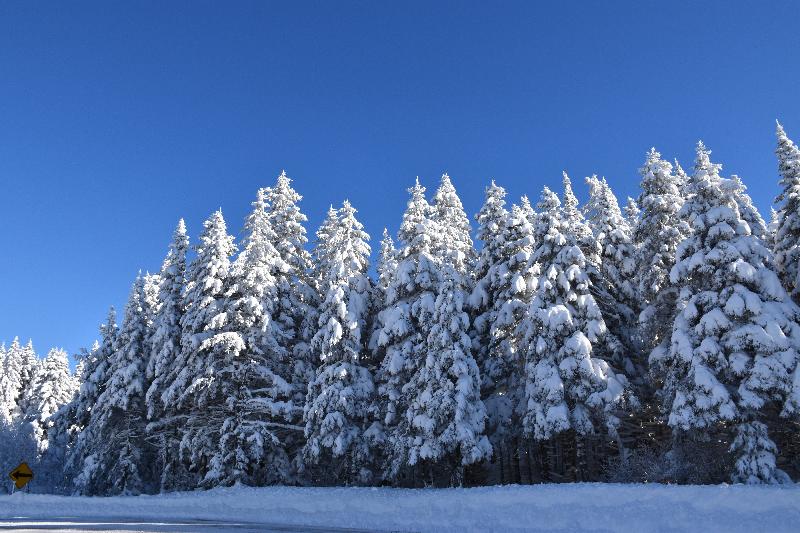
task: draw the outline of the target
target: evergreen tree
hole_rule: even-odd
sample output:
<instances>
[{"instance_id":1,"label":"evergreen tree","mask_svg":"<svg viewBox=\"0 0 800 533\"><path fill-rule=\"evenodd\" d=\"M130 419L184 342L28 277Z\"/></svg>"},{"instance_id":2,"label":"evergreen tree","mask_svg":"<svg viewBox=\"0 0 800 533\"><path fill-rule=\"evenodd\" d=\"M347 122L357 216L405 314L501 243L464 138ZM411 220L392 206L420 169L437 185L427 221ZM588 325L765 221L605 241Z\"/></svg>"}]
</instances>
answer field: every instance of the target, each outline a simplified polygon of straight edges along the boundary
<instances>
[{"instance_id":1,"label":"evergreen tree","mask_svg":"<svg viewBox=\"0 0 800 533\"><path fill-rule=\"evenodd\" d=\"M434 196L430 217L438 229L434 253L440 261L445 261L453 266L454 271L463 282L463 288L456 285L455 289L462 289L471 290L472 280L472 269L475 263L476 255L471 236L471 228L469 219L464 210L460 199L448 175L444 174L441 178L441 183Z\"/></svg>"},{"instance_id":2,"label":"evergreen tree","mask_svg":"<svg viewBox=\"0 0 800 533\"><path fill-rule=\"evenodd\" d=\"M388 461L386 476L390 479L394 479L402 467L408 464L410 451L412 444L410 422L406 416L409 407L412 379L425 359L427 351L427 339L431 329L438 282L438 270L432 252L435 227L429 217L430 207L424 196L425 189L418 181L409 191L411 196L398 234L399 240L403 246L391 284L387 289L385 307L381 310L379 318L381 326L377 341L378 354L382 355L379 373L379 390L382 411L381 418L385 433L386 454Z\"/></svg>"},{"instance_id":3,"label":"evergreen tree","mask_svg":"<svg viewBox=\"0 0 800 533\"><path fill-rule=\"evenodd\" d=\"M492 388L489 367L493 365L490 359L490 332L496 318L498 304L496 274L497 266L505 259L506 231L509 214L505 206L506 191L492 181L485 191L485 201L475 218L478 224L477 238L483 243L475 268L476 284L470 296L469 303L474 320L471 332L473 351L480 368L483 382L483 389Z\"/></svg>"},{"instance_id":4,"label":"evergreen tree","mask_svg":"<svg viewBox=\"0 0 800 533\"><path fill-rule=\"evenodd\" d=\"M485 409L480 397L481 378L472 353L472 348L468 333L470 325L465 301L472 288L472 269L475 253L472 243L468 219L449 177L445 174L435 196L431 212L431 227L435 230L431 236L432 249L436 263L435 301L431 318L424 330L428 335L423 342L427 345L423 360L406 387L411 394L411 400L406 413L406 437L410 443L407 460L409 465L427 466L431 475L433 466L444 467L450 474L449 484L462 483L461 467L481 461L491 455L491 447L484 435Z\"/></svg>"},{"instance_id":5,"label":"evergreen tree","mask_svg":"<svg viewBox=\"0 0 800 533\"><path fill-rule=\"evenodd\" d=\"M644 166L640 169L641 181L641 192L638 201L641 211L639 223L634 230L634 241L637 248L635 281L642 309L639 318L641 337L646 352L668 339L678 292L670 285L669 274L674 264L676 251L680 242L689 232L689 228L679 215L684 199L680 189L686 180L678 173L674 173L672 165L663 159L654 147L647 154Z\"/></svg>"},{"instance_id":6,"label":"evergreen tree","mask_svg":"<svg viewBox=\"0 0 800 533\"><path fill-rule=\"evenodd\" d=\"M545 187L538 207L539 215L535 235L536 249L532 257L534 294L529 308L530 320L521 322L519 334L526 345L526 381L522 420L525 433L540 441L573 429L578 436L596 432L598 422L604 422L608 431L613 435L618 421L610 411L624 402L626 381L623 376L614 374L606 362L593 356L594 346L602 342L606 329L602 314L591 293L591 284L587 270L587 261L578 245L577 235L572 231L575 221L569 210L563 211L557 196Z\"/></svg>"},{"instance_id":7,"label":"evergreen tree","mask_svg":"<svg viewBox=\"0 0 800 533\"><path fill-rule=\"evenodd\" d=\"M17 416L22 420L27 419L29 413L33 408L31 404L32 399L30 395L32 391L32 385L39 369L39 359L34 349L32 341L29 339L28 343L20 349L19 355L19 359L21 363L19 375L20 389L17 405Z\"/></svg>"},{"instance_id":8,"label":"evergreen tree","mask_svg":"<svg viewBox=\"0 0 800 533\"><path fill-rule=\"evenodd\" d=\"M277 237L269 219L266 190L260 189L245 224L245 235L242 252L233 264L229 284L231 288L227 301L227 314L231 332L225 334L232 349L217 362L219 386L217 402L223 417L219 446L211 461L205 484L210 486L240 483L259 485L292 482L293 476L290 467L291 439L301 428L290 427L301 407L293 403L292 374L291 360L286 347L286 333L277 319L278 277L288 269L275 246Z\"/></svg>"},{"instance_id":9,"label":"evergreen tree","mask_svg":"<svg viewBox=\"0 0 800 533\"><path fill-rule=\"evenodd\" d=\"M316 326L316 293L310 280L312 269L311 255L305 248L307 240L304 224L308 219L300 210L298 204L303 198L291 186L291 181L283 171L276 181L275 186L265 189L268 219L276 235L275 247L281 258L288 268L277 275L278 296L275 317L281 328L286 333L284 346L294 359L292 380L294 405L299 406L304 404L307 386L313 375L313 367L308 344ZM298 425L301 421L302 411L298 410L293 422Z\"/></svg>"},{"instance_id":10,"label":"evergreen tree","mask_svg":"<svg viewBox=\"0 0 800 533\"><path fill-rule=\"evenodd\" d=\"M21 400L22 388L22 379L23 367L25 363L23 356L23 349L19 342L19 339L15 337L10 347L5 353L2 363L2 372L0 375L0 422L10 425L19 418L19 401Z\"/></svg>"},{"instance_id":11,"label":"evergreen tree","mask_svg":"<svg viewBox=\"0 0 800 533\"><path fill-rule=\"evenodd\" d=\"M563 172L562 218L564 228L574 235L577 243L589 263L590 275L596 282L600 278L599 271L601 261L600 256L601 252L600 246L587 223L584 215L578 207L579 203L573 191L570 179L566 172Z\"/></svg>"},{"instance_id":12,"label":"evergreen tree","mask_svg":"<svg viewBox=\"0 0 800 533\"><path fill-rule=\"evenodd\" d=\"M747 188L737 175L733 175L728 179L723 179L721 183L722 188L737 202L741 218L749 225L751 234L766 243L768 239L767 225L755 206L754 205L750 196L746 193Z\"/></svg>"},{"instance_id":13,"label":"evergreen tree","mask_svg":"<svg viewBox=\"0 0 800 533\"><path fill-rule=\"evenodd\" d=\"M488 340L488 355L484 367L484 381L487 385L486 402L489 424L488 430L493 445L510 442L519 437L521 424L517 416L524 391L523 369L524 365L524 352L519 344L516 333L522 322L529 319L528 306L532 297L531 257L535 249L534 232L525 207L514 205L506 219L501 238L505 244L500 262L493 266L488 277L495 296Z\"/></svg>"},{"instance_id":14,"label":"evergreen tree","mask_svg":"<svg viewBox=\"0 0 800 533\"><path fill-rule=\"evenodd\" d=\"M159 486L162 491L176 488L171 485L175 480L173 476L178 458L180 436L179 425L172 406L162 404L161 397L170 375L174 371L173 365L181 353L181 322L184 311L183 293L186 283L186 257L189 247L189 241L184 220L180 219L176 228L167 254L162 264L158 289L158 299L160 305L153 320L153 333L150 342L151 352L146 370L146 377L150 382L145 398L148 419L151 423L146 430L158 441L157 471L159 475Z\"/></svg>"},{"instance_id":15,"label":"evergreen tree","mask_svg":"<svg viewBox=\"0 0 800 533\"><path fill-rule=\"evenodd\" d=\"M789 139L781 125L777 123L777 146L776 153L778 160L778 169L781 177L780 181L781 191L775 200L778 210L775 234L774 255L776 268L783 283L787 290L796 302L800 303L800 237L800 149Z\"/></svg>"},{"instance_id":16,"label":"evergreen tree","mask_svg":"<svg viewBox=\"0 0 800 533\"><path fill-rule=\"evenodd\" d=\"M394 242L386 228L384 228L382 237L379 259L376 268L378 276L377 283L378 290L381 297L379 301L385 296L385 292L391 284L393 274L397 267L398 259L398 252L395 247Z\"/></svg>"},{"instance_id":17,"label":"evergreen tree","mask_svg":"<svg viewBox=\"0 0 800 533\"><path fill-rule=\"evenodd\" d=\"M173 367L161 397L162 404L171 408L164 416L179 416L182 434L180 452L184 468L174 474L186 488L192 487L206 475L209 462L217 450L224 413L218 409L218 387L222 382L217 378L223 360L232 352L240 352L244 347L240 337L226 334L229 330L226 293L230 267L230 258L236 250L232 237L228 234L222 211L216 211L206 220L196 248L197 255L187 269L186 286L183 297L185 310L181 320L181 351Z\"/></svg>"},{"instance_id":18,"label":"evergreen tree","mask_svg":"<svg viewBox=\"0 0 800 533\"><path fill-rule=\"evenodd\" d=\"M305 455L310 464L321 464L329 476L344 482L369 482L373 476L369 469L373 462L369 441L365 434L371 423L374 388L373 377L365 361L366 345L368 338L372 284L368 274L370 248L368 244L369 237L355 217L356 210L346 200L340 209L323 224L325 239L320 239L317 256L321 262L317 270L326 274L320 285L325 289L320 310L318 328L311 343L319 362L315 378L309 385L304 413L306 442Z\"/></svg>"},{"instance_id":19,"label":"evergreen tree","mask_svg":"<svg viewBox=\"0 0 800 533\"><path fill-rule=\"evenodd\" d=\"M630 226L620 210L616 198L606 180L592 176L586 180L590 190L590 198L586 208L588 224L600 249L600 281L605 287L603 294L607 295L608 299L599 303L606 324L615 341L621 340L621 347L611 347L612 353L616 352L617 357L614 363L630 377L643 375L643 369L639 368L633 355L639 350L635 321L637 301L633 280L636 266Z\"/></svg>"},{"instance_id":20,"label":"evergreen tree","mask_svg":"<svg viewBox=\"0 0 800 533\"><path fill-rule=\"evenodd\" d=\"M630 197L627 197L626 205L624 209L625 216L629 227L630 227L633 232L638 225L641 212L636 200Z\"/></svg>"},{"instance_id":21,"label":"evergreen tree","mask_svg":"<svg viewBox=\"0 0 800 533\"><path fill-rule=\"evenodd\" d=\"M331 257L328 256L333 252L330 246L330 240L334 238L338 223L338 211L331 205L322 224L316 233L316 244L314 248L313 256L314 283L317 293L317 300L322 301L327 293L328 270L331 264Z\"/></svg>"},{"instance_id":22,"label":"evergreen tree","mask_svg":"<svg viewBox=\"0 0 800 533\"><path fill-rule=\"evenodd\" d=\"M39 370L35 373L34 378L30 384L29 408L26 414L26 419L32 426L40 454L47 450L48 440L48 431L52 426L51 417L64 405L73 398L73 386L66 352L59 349L52 349L41 363Z\"/></svg>"},{"instance_id":23,"label":"evergreen tree","mask_svg":"<svg viewBox=\"0 0 800 533\"><path fill-rule=\"evenodd\" d=\"M85 492L93 474L92 461L88 462L89 469L84 469L84 464L91 453L95 444L92 433L86 430L98 399L105 389L108 380L109 364L117 343L118 331L115 308L110 307L105 324L100 326L101 341L90 350L84 349L80 357L83 364L81 369L80 388L67 409L59 416L62 435L67 439L65 465L65 475L72 480L72 486L78 492Z\"/></svg>"},{"instance_id":24,"label":"evergreen tree","mask_svg":"<svg viewBox=\"0 0 800 533\"><path fill-rule=\"evenodd\" d=\"M484 405L480 397L480 377L477 365L471 353L471 342L467 333L469 321L459 287L458 275L446 275L437 292L432 319L433 326L428 335L424 363L413 377L407 390L413 394L406 416L409 444L408 464L412 466L420 462L444 464L451 473L450 484L461 484L463 480L461 469L452 467L472 464L491 457L491 445L483 434L486 415Z\"/></svg>"},{"instance_id":25,"label":"evergreen tree","mask_svg":"<svg viewBox=\"0 0 800 533\"><path fill-rule=\"evenodd\" d=\"M775 466L774 448L760 419L767 403L785 400L791 387L791 373L796 367L800 329L797 323L798 309L792 304L769 265L769 252L742 216L735 192L725 187L719 173L720 165L711 163L708 150L698 142L696 163L689 196L680 213L691 224L692 232L678 247L676 261L670 275L671 281L681 289L670 341L656 348L650 356L651 366L664 384L661 393L671 428L689 436L714 434L730 423L734 426L736 437L731 448L737 459L733 480L745 482L778 482L786 478Z\"/></svg>"},{"instance_id":26,"label":"evergreen tree","mask_svg":"<svg viewBox=\"0 0 800 533\"><path fill-rule=\"evenodd\" d=\"M151 327L152 312L148 309L145 294L145 278L139 274L132 288L125 310L125 315L116 340L115 348L108 361L108 374L104 389L91 409L90 421L86 430L91 440L92 451L84 461L84 484L80 491L90 494L138 494L149 490L151 449L146 440L145 428L146 422L145 394L147 387L145 372L150 351L147 342Z\"/></svg>"}]
</instances>

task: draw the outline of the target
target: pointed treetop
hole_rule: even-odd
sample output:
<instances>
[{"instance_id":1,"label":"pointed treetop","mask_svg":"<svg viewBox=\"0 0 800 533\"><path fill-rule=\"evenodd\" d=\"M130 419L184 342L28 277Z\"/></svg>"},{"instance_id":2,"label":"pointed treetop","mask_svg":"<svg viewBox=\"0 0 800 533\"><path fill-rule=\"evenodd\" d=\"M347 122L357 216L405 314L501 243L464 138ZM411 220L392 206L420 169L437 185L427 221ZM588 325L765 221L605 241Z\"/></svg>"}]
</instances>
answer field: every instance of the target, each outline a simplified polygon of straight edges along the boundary
<instances>
[{"instance_id":1,"label":"pointed treetop","mask_svg":"<svg viewBox=\"0 0 800 533\"><path fill-rule=\"evenodd\" d=\"M412 195L411 201L420 199L420 198L424 199L424 195L426 188L420 184L418 175L415 180L415 185L412 187L407 189L407 192Z\"/></svg>"},{"instance_id":2,"label":"pointed treetop","mask_svg":"<svg viewBox=\"0 0 800 533\"><path fill-rule=\"evenodd\" d=\"M777 122L776 133L778 143L778 147L777 152L780 156L781 152L786 152L797 151L794 142L789 138L781 124Z\"/></svg>"},{"instance_id":3,"label":"pointed treetop","mask_svg":"<svg viewBox=\"0 0 800 533\"><path fill-rule=\"evenodd\" d=\"M577 210L579 203L575 195L571 185L571 181L566 171L562 171L563 181L563 204L565 212L570 213Z\"/></svg>"},{"instance_id":4,"label":"pointed treetop","mask_svg":"<svg viewBox=\"0 0 800 533\"><path fill-rule=\"evenodd\" d=\"M542 212L550 212L557 210L561 207L561 202L557 195L546 186L545 186L542 191L539 202L537 204L537 208Z\"/></svg>"},{"instance_id":5,"label":"pointed treetop","mask_svg":"<svg viewBox=\"0 0 800 533\"><path fill-rule=\"evenodd\" d=\"M706 173L710 175L716 175L721 169L723 165L712 163L710 159L711 152L704 144L701 139L697 144L696 149L695 174Z\"/></svg>"},{"instance_id":6,"label":"pointed treetop","mask_svg":"<svg viewBox=\"0 0 800 533\"><path fill-rule=\"evenodd\" d=\"M626 217L631 221L637 220L640 214L640 209L635 199L629 196L628 196L626 201L625 212Z\"/></svg>"}]
</instances>

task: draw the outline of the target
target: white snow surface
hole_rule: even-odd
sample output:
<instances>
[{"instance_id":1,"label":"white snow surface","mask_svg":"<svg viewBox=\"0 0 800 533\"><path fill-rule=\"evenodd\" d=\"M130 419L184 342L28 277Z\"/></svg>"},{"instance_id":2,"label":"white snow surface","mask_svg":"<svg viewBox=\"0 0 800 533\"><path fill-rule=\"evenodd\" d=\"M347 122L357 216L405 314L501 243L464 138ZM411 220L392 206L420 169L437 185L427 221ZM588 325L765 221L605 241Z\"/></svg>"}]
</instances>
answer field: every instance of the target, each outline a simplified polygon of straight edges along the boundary
<instances>
[{"instance_id":1,"label":"white snow surface","mask_svg":"<svg viewBox=\"0 0 800 533\"><path fill-rule=\"evenodd\" d=\"M635 485L587 483L579 484L487 487L463 489L314 488L280 487L256 488L239 487L153 496L123 497L72 497L18 493L0 497L0 519L109 518L234 521L240 523L284 525L294 530L326 528L352 528L371 531L416 532L511 532L515 531L596 532L666 532L689 531L718 532L796 532L800 521L800 491L797 484L782 486L746 486L742 485L696 486Z\"/></svg>"}]
</instances>

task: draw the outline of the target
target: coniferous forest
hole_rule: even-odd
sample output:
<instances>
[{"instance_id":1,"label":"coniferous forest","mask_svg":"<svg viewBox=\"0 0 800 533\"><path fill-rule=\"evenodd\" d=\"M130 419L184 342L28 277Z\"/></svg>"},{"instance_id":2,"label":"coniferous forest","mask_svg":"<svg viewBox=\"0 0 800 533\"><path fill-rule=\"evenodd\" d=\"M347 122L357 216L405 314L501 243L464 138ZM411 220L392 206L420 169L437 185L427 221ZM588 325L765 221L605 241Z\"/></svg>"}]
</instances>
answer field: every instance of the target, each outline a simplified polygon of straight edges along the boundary
<instances>
[{"instance_id":1,"label":"coniferous forest","mask_svg":"<svg viewBox=\"0 0 800 533\"><path fill-rule=\"evenodd\" d=\"M415 182L397 235L371 241L348 200L330 211L313 238L309 236L299 194L285 172L272 185L257 191L240 241L236 242L220 210L211 214L193 239L180 219L159 272L136 277L123 313L110 309L94 346L78 354L74 374L62 349L38 359L32 345L15 340L0 351L0 455L6 468L24 457L38 473L34 490L91 495L154 493L235 485L342 485L425 487L585 481L682 483L781 483L800 477L800 150L778 124L776 207L765 222L737 175L725 176L702 142L688 172L652 148L643 159L640 194L621 205L605 178L587 177L588 201L580 206L566 173L557 189L544 188L536 199L509 199L499 183L486 186L484 204L472 220L465 212L453 183L445 174L434 192Z\"/></svg>"}]
</instances>

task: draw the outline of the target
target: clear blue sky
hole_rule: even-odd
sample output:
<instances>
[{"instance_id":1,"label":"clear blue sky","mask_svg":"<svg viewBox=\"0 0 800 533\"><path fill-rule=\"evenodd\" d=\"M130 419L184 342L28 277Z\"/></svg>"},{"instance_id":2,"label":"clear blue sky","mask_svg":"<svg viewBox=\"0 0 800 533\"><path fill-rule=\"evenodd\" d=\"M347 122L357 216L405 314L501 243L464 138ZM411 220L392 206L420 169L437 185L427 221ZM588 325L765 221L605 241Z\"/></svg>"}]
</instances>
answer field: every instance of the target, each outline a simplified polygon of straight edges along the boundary
<instances>
[{"instance_id":1,"label":"clear blue sky","mask_svg":"<svg viewBox=\"0 0 800 533\"><path fill-rule=\"evenodd\" d=\"M258 187L270 185L283 167L296 182L312 235L330 203L350 198L377 244L384 224L396 231L406 200L406 189L418 174L431 191L443 170L450 173L471 215L479 208L484 187L492 176L515 198L526 193L535 199L544 184L559 188L562 168L571 174L585 198L584 175L605 174L620 197L636 194L638 169L650 145L690 166L695 142L702 137L726 172L741 174L762 211L777 191L773 120L780 117L789 133L800 140L800 5L796 2L312 2L36 2L7 0L0 3L0 333L0 340L32 337L39 353L60 345L73 352L91 343L110 303L121 307L137 270L158 270L177 219L185 216L193 241L208 213L221 206L236 236Z\"/></svg>"}]
</instances>

